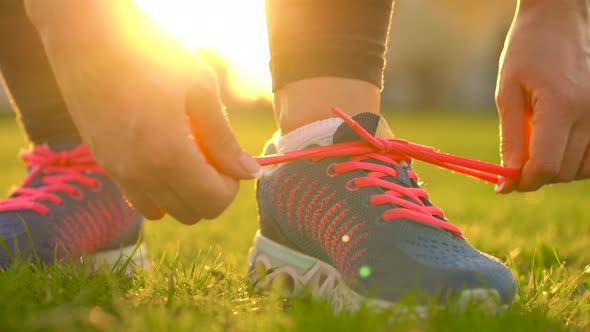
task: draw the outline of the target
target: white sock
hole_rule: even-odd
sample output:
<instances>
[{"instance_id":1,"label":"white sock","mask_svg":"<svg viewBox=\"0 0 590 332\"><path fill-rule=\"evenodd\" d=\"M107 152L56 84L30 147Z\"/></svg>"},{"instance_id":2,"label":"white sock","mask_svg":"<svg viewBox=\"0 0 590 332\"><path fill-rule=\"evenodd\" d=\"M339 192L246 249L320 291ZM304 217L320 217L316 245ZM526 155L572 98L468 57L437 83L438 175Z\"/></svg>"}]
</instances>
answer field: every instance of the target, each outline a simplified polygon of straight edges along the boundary
<instances>
[{"instance_id":1,"label":"white sock","mask_svg":"<svg viewBox=\"0 0 590 332\"><path fill-rule=\"evenodd\" d=\"M281 153L296 150L303 148L312 144L325 145L333 144L333 134L344 121L339 118L331 118L329 119L317 121L301 127L283 136L282 137L280 131L277 131L271 141L272 141L277 149L277 153Z\"/></svg>"}]
</instances>

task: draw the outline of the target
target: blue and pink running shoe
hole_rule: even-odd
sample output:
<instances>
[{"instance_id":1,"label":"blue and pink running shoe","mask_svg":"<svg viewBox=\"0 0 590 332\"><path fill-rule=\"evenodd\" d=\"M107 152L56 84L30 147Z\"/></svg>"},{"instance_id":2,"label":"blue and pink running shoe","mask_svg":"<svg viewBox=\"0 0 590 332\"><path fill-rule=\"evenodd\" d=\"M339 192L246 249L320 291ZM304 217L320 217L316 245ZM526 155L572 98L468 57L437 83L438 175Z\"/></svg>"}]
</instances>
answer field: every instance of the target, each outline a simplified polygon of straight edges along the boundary
<instances>
[{"instance_id":1,"label":"blue and pink running shoe","mask_svg":"<svg viewBox=\"0 0 590 332\"><path fill-rule=\"evenodd\" d=\"M130 207L115 184L95 162L85 145L63 144L51 148L37 145L29 152L24 152L20 154L28 169L28 173L20 186L12 191L8 198L0 200L0 236L3 242L0 248L0 267L6 269L17 258L45 264L52 264L57 261L70 260L78 263L81 257L93 264L107 264L112 265L118 262L128 262L141 263L143 249L139 244L143 217Z\"/></svg>"},{"instance_id":2,"label":"blue and pink running shoe","mask_svg":"<svg viewBox=\"0 0 590 332\"><path fill-rule=\"evenodd\" d=\"M260 163L267 165L264 175L257 182L260 227L249 255L249 272L255 284L265 288L277 279L286 284L291 298L310 293L314 298L326 300L336 311L358 309L362 303L381 308L395 306L412 296L414 309L425 314L428 305L433 303L460 309L475 300L482 309L496 311L512 302L516 291L516 283L509 269L497 259L473 248L463 237L461 231L447 220L441 210L432 204L427 194L419 185L418 177L411 167L411 157L423 160L492 181L496 178L495 172L507 171L493 166L435 152L430 148L394 139L382 118L376 114L362 113L350 118L338 111L341 119L328 119L320 126L326 130L314 140L303 142L301 146L289 146L277 137L268 143Z\"/></svg>"}]
</instances>

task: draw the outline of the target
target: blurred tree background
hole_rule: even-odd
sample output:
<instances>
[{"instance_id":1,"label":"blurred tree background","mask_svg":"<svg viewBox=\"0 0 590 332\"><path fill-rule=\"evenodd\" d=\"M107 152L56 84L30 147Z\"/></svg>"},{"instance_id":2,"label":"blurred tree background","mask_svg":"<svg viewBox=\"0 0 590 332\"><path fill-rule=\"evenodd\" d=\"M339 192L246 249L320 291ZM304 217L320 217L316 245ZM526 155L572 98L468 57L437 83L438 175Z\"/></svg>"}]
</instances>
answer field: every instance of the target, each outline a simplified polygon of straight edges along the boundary
<instances>
[{"instance_id":1,"label":"blurred tree background","mask_svg":"<svg viewBox=\"0 0 590 332\"><path fill-rule=\"evenodd\" d=\"M384 103L398 106L416 108L433 108L481 110L494 109L494 93L499 57L515 9L516 1L512 0L485 1L481 0L397 0L392 22L385 87L383 97Z\"/></svg>"},{"instance_id":2,"label":"blurred tree background","mask_svg":"<svg viewBox=\"0 0 590 332\"><path fill-rule=\"evenodd\" d=\"M494 91L499 57L515 8L516 0L498 0L494 1L474 0L397 0L393 17L383 98L384 104L394 106L401 109L424 110L440 109L449 110L476 110L489 111L494 109ZM207 50L198 51L218 72L221 87L229 105L254 106L264 103L268 105L268 100L240 100L229 88L227 71L222 61L216 58L215 54ZM8 110L6 97L0 93L0 109Z\"/></svg>"}]
</instances>

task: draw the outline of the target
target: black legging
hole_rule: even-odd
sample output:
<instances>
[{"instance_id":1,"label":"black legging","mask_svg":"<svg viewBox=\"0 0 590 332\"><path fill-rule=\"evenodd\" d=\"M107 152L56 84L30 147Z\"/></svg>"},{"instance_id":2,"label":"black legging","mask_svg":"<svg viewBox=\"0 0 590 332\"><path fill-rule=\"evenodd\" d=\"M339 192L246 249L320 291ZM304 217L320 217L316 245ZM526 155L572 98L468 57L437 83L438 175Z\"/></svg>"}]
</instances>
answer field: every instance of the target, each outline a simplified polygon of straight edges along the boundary
<instances>
[{"instance_id":1,"label":"black legging","mask_svg":"<svg viewBox=\"0 0 590 332\"><path fill-rule=\"evenodd\" d=\"M308 78L329 76L359 79L382 87L387 40L393 4L393 0L266 0L267 21L271 58L270 65L274 91L291 82ZM0 70L4 77L4 85L15 106L16 111L29 138L35 144L61 140L79 140L79 135L63 100L39 37L26 15L22 0L0 0Z\"/></svg>"},{"instance_id":2,"label":"black legging","mask_svg":"<svg viewBox=\"0 0 590 332\"><path fill-rule=\"evenodd\" d=\"M270 67L273 80L273 92L291 82L307 78L326 76L352 78L370 82L381 88L383 83L383 75L387 42L393 4L393 0L266 0L267 23L271 58Z\"/></svg>"},{"instance_id":3,"label":"black legging","mask_svg":"<svg viewBox=\"0 0 590 332\"><path fill-rule=\"evenodd\" d=\"M36 144L40 144L52 141L62 141L79 140L79 135L65 105L37 32L26 16L23 1L19 0L0 0L0 70L4 78L4 85L30 141Z\"/></svg>"}]
</instances>

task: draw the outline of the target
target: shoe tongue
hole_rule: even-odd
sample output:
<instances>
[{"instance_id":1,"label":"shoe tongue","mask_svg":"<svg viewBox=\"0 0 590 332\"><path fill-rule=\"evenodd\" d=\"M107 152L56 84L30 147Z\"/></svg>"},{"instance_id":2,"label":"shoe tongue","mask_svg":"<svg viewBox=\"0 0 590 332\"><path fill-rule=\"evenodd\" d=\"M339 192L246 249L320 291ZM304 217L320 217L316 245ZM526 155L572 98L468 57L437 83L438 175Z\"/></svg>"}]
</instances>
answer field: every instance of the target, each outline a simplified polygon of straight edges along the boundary
<instances>
[{"instance_id":1,"label":"shoe tongue","mask_svg":"<svg viewBox=\"0 0 590 332\"><path fill-rule=\"evenodd\" d=\"M378 138L395 138L383 117L381 115L373 113L366 112L357 114L351 117L356 122L371 135ZM338 127L333 135L333 144L363 140L363 138L354 131L348 124L344 122ZM390 180L410 188L412 185L406 169L409 165L404 161L402 161L397 164L403 167L398 170L398 178ZM381 164L383 162L376 161L372 161Z\"/></svg>"},{"instance_id":2,"label":"shoe tongue","mask_svg":"<svg viewBox=\"0 0 590 332\"><path fill-rule=\"evenodd\" d=\"M366 112L353 115L352 119L356 122L372 136L380 138L392 138L394 137L386 122L381 115L373 113ZM342 123L335 132L333 136L333 143L341 143L362 140L362 137L357 134L347 123Z\"/></svg>"},{"instance_id":3,"label":"shoe tongue","mask_svg":"<svg viewBox=\"0 0 590 332\"><path fill-rule=\"evenodd\" d=\"M381 115L365 112L367 113L360 113L351 117L356 122L372 136L380 138L395 138L383 117ZM398 174L397 177L390 176L381 178L382 179L407 187L419 188L419 185L415 181L410 179L408 172L411 167L404 161L402 161L395 166ZM347 123L342 123L336 130L333 136L333 143L342 143L363 140ZM425 206L432 206L432 203L426 198L419 198ZM375 160L370 161L371 162L379 164L383 164L381 161ZM436 216L436 218L446 221L443 217ZM406 198L411 201L413 199Z\"/></svg>"}]
</instances>

